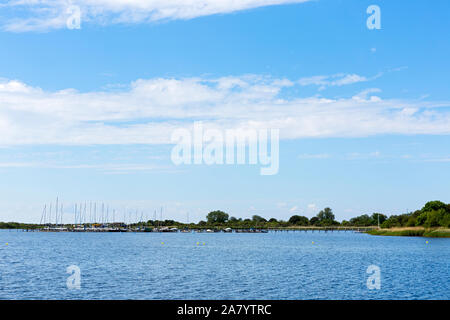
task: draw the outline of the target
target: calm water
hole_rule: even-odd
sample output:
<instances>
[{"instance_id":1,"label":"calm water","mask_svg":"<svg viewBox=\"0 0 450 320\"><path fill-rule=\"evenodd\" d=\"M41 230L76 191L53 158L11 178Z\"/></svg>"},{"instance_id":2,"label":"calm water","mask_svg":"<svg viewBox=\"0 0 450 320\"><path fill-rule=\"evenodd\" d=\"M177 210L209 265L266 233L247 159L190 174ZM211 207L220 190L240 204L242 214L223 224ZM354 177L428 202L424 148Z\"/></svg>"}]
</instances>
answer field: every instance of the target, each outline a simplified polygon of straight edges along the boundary
<instances>
[{"instance_id":1,"label":"calm water","mask_svg":"<svg viewBox=\"0 0 450 320\"><path fill-rule=\"evenodd\" d=\"M7 299L450 299L450 239L434 239L399 237L379 237L347 232L291 232L260 234L148 233L31 233L2 230L0 234L0 299ZM66 267L75 264L81 268L81 290L69 290L66 285ZM369 265L378 265L381 269L381 290L369 290L366 285L367 277L366 270Z\"/></svg>"}]
</instances>

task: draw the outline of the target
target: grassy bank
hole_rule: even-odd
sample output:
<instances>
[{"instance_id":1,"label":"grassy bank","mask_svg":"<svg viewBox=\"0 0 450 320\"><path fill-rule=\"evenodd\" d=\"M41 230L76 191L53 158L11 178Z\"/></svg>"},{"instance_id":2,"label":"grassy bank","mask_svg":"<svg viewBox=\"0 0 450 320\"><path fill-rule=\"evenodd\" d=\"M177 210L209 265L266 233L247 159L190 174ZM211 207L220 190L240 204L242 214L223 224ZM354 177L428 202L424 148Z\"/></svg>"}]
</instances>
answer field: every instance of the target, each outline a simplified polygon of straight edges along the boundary
<instances>
[{"instance_id":1,"label":"grassy bank","mask_svg":"<svg viewBox=\"0 0 450 320\"><path fill-rule=\"evenodd\" d=\"M422 227L406 227L404 228L399 228L379 229L367 231L367 233L372 235L389 236L410 236L427 237L446 238L450 238L450 229L440 228L427 229Z\"/></svg>"}]
</instances>

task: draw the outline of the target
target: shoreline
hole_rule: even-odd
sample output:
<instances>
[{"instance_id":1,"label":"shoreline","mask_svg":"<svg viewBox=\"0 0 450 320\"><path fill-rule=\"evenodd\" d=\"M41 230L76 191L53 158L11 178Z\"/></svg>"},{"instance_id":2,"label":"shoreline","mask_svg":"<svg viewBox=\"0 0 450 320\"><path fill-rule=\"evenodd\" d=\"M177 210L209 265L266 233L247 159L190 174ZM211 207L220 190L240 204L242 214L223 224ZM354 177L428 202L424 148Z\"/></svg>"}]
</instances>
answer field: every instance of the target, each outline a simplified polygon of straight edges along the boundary
<instances>
[{"instance_id":1,"label":"shoreline","mask_svg":"<svg viewBox=\"0 0 450 320\"><path fill-rule=\"evenodd\" d=\"M26 232L109 232L165 232L174 233L172 232L189 233L193 232L200 233L215 233L219 232L228 233L266 233L270 231L273 232L303 232L312 231L322 232L345 231L364 233L377 227L371 226L367 227L317 227L313 226L309 227L300 226L282 227L277 228L271 227L251 227L247 228L231 227L203 227L183 228L175 227L177 226L155 228L143 227L134 228L126 227L119 228L103 227L88 227L68 225L58 226L40 228L0 228L0 230L14 230Z\"/></svg>"},{"instance_id":2,"label":"shoreline","mask_svg":"<svg viewBox=\"0 0 450 320\"><path fill-rule=\"evenodd\" d=\"M400 236L415 237L438 238L450 238L450 229L440 228L434 228L412 227L405 227L401 228L379 229L374 230L370 230L365 233L370 235L381 236Z\"/></svg>"}]
</instances>

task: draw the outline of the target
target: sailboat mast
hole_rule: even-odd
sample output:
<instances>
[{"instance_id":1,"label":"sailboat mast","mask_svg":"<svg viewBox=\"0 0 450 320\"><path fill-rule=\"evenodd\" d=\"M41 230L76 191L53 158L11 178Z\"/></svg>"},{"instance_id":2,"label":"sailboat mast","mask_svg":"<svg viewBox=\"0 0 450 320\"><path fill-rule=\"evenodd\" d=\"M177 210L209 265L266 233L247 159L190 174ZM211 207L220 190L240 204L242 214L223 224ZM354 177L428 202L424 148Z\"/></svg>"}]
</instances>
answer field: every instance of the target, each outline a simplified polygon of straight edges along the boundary
<instances>
[{"instance_id":1,"label":"sailboat mast","mask_svg":"<svg viewBox=\"0 0 450 320\"><path fill-rule=\"evenodd\" d=\"M56 203L56 208L55 223L55 227L57 226L58 220L58 198L57 196Z\"/></svg>"},{"instance_id":2,"label":"sailboat mast","mask_svg":"<svg viewBox=\"0 0 450 320\"><path fill-rule=\"evenodd\" d=\"M44 216L45 218L46 205L45 203L43 211L41 215L40 223L41 225L44 218L44 222L45 224L45 220Z\"/></svg>"},{"instance_id":3,"label":"sailboat mast","mask_svg":"<svg viewBox=\"0 0 450 320\"><path fill-rule=\"evenodd\" d=\"M52 203L50 203L50 207L49 212L48 223L50 227L51 221L51 215L52 207Z\"/></svg>"},{"instance_id":4,"label":"sailboat mast","mask_svg":"<svg viewBox=\"0 0 450 320\"><path fill-rule=\"evenodd\" d=\"M78 221L77 221L80 225L81 223L81 218L82 208L82 204L81 202L79 208Z\"/></svg>"}]
</instances>

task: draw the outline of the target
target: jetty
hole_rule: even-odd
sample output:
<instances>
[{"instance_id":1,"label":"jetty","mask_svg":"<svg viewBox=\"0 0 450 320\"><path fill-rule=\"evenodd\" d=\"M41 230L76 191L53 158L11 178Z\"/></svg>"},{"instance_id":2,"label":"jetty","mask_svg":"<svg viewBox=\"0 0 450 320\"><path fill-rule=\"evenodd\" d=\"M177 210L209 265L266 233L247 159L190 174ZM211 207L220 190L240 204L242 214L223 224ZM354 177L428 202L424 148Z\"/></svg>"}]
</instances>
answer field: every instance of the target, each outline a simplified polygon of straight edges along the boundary
<instances>
[{"instance_id":1,"label":"jetty","mask_svg":"<svg viewBox=\"0 0 450 320\"><path fill-rule=\"evenodd\" d=\"M149 232L164 233L168 232L175 233L225 233L257 233L280 232L325 232L344 231L364 233L378 228L374 226L366 227L344 227L340 226L332 227L317 227L313 226L303 227L256 228L234 228L230 227L222 228L186 228L180 229L176 227L139 227L123 224L125 223L114 223L97 226L87 225L69 225L59 226L51 225L40 228L28 229L22 229L22 231L57 232Z\"/></svg>"}]
</instances>

